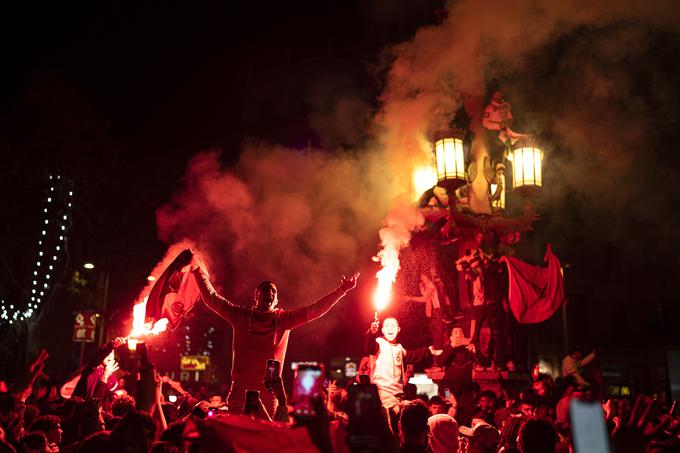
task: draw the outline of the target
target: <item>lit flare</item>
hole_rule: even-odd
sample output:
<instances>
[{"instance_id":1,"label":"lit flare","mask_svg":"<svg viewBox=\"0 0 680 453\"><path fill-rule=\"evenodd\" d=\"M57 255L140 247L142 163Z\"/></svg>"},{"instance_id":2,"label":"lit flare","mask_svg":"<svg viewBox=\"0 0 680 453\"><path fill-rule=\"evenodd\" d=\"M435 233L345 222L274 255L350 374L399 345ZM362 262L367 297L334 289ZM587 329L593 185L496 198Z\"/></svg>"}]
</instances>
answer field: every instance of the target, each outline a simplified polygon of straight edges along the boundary
<instances>
[{"instance_id":1,"label":"lit flare","mask_svg":"<svg viewBox=\"0 0 680 453\"><path fill-rule=\"evenodd\" d=\"M381 268L376 274L378 284L374 295L375 317L377 321L379 314L390 304L392 297L392 288L400 268L399 255L400 251L409 244L412 232L424 223L424 218L410 203L398 203L388 215L379 233L382 248L373 260L381 263Z\"/></svg>"},{"instance_id":2,"label":"lit flare","mask_svg":"<svg viewBox=\"0 0 680 453\"><path fill-rule=\"evenodd\" d=\"M133 306L133 320L131 332L128 336L128 346L130 350L135 350L137 344L142 337L149 335L157 335L167 330L168 320L167 318L163 318L152 324L150 323L145 323L145 317L147 297L144 297L143 301Z\"/></svg>"}]
</instances>

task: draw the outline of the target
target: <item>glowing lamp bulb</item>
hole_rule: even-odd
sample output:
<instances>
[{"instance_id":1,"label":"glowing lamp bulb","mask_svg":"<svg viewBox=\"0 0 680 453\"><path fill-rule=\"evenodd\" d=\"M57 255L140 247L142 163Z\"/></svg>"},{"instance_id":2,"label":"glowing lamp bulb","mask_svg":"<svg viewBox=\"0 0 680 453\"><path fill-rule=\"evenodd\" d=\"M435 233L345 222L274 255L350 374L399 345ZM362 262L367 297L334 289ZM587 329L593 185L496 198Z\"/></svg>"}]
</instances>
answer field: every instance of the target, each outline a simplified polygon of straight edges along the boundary
<instances>
[{"instance_id":1,"label":"glowing lamp bulb","mask_svg":"<svg viewBox=\"0 0 680 453\"><path fill-rule=\"evenodd\" d=\"M94 269L94 267L95 267L93 263L88 263L90 262L86 263L82 266L86 269Z\"/></svg>"}]
</instances>

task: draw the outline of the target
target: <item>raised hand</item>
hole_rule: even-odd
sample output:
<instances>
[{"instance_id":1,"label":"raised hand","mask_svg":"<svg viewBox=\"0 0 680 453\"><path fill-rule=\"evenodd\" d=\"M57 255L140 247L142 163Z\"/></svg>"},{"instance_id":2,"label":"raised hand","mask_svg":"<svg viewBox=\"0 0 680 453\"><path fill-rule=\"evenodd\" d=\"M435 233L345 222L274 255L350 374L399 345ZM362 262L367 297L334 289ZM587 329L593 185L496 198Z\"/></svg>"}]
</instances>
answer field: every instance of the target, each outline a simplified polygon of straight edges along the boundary
<instances>
[{"instance_id":1,"label":"raised hand","mask_svg":"<svg viewBox=\"0 0 680 453\"><path fill-rule=\"evenodd\" d=\"M360 274L361 273L356 273L354 274L348 278L343 275L341 279L341 289L346 292L355 288L357 283L357 280Z\"/></svg>"},{"instance_id":2,"label":"raised hand","mask_svg":"<svg viewBox=\"0 0 680 453\"><path fill-rule=\"evenodd\" d=\"M338 390L338 388L336 380L331 380L333 381L329 381L327 391L329 396L337 392Z\"/></svg>"},{"instance_id":3,"label":"raised hand","mask_svg":"<svg viewBox=\"0 0 680 453\"><path fill-rule=\"evenodd\" d=\"M430 352L433 356L437 356L442 354L444 350L440 349L435 349L434 346L429 346L428 348Z\"/></svg>"},{"instance_id":4,"label":"raised hand","mask_svg":"<svg viewBox=\"0 0 680 453\"><path fill-rule=\"evenodd\" d=\"M43 349L34 361L26 367L12 386L10 390L10 393L16 396L20 396L23 402L29 395L28 389L31 389L36 379L42 372L45 366L45 362L49 356L49 355L45 349Z\"/></svg>"},{"instance_id":5,"label":"raised hand","mask_svg":"<svg viewBox=\"0 0 680 453\"><path fill-rule=\"evenodd\" d=\"M113 359L109 360L105 360L104 363L104 371L102 375L102 381L106 383L111 375L113 375L113 373L119 369L119 364L114 360L116 359Z\"/></svg>"},{"instance_id":6,"label":"raised hand","mask_svg":"<svg viewBox=\"0 0 680 453\"><path fill-rule=\"evenodd\" d=\"M36 376L41 372L45 365L45 362L49 356L49 355L45 349L42 349L38 356L35 360L29 367L30 373Z\"/></svg>"}]
</instances>

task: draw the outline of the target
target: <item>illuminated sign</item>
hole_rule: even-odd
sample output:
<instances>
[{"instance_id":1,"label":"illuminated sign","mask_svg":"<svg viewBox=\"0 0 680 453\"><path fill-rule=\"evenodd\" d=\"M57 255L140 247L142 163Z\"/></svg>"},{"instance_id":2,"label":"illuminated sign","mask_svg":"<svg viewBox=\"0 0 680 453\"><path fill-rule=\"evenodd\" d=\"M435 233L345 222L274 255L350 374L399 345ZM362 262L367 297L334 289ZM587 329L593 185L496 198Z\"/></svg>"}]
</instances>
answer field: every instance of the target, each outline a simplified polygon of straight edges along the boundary
<instances>
[{"instance_id":1,"label":"illuminated sign","mask_svg":"<svg viewBox=\"0 0 680 453\"><path fill-rule=\"evenodd\" d=\"M87 312L79 311L75 312L72 338L72 342L94 343L95 341L97 320L98 314L93 312Z\"/></svg>"},{"instance_id":2,"label":"illuminated sign","mask_svg":"<svg viewBox=\"0 0 680 453\"><path fill-rule=\"evenodd\" d=\"M180 370L185 371L205 371L209 365L209 356L197 355L192 355L188 356L180 356Z\"/></svg>"}]
</instances>

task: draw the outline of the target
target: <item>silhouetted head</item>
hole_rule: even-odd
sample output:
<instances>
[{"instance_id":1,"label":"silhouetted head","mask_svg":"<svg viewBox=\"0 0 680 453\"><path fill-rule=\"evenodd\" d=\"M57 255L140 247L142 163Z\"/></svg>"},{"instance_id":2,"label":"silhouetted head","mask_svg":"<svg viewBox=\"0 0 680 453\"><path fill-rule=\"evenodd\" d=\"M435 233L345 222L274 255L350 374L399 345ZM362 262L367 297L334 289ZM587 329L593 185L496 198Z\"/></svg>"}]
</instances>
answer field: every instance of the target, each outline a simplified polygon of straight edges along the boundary
<instances>
[{"instance_id":1,"label":"silhouetted head","mask_svg":"<svg viewBox=\"0 0 680 453\"><path fill-rule=\"evenodd\" d=\"M278 294L276 285L272 282L268 281L264 281L259 284L255 290L254 299L255 303L255 307L257 310L270 311L274 309L278 303Z\"/></svg>"}]
</instances>

